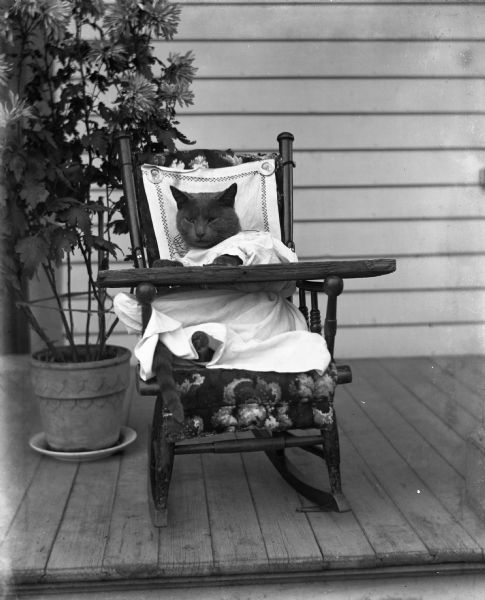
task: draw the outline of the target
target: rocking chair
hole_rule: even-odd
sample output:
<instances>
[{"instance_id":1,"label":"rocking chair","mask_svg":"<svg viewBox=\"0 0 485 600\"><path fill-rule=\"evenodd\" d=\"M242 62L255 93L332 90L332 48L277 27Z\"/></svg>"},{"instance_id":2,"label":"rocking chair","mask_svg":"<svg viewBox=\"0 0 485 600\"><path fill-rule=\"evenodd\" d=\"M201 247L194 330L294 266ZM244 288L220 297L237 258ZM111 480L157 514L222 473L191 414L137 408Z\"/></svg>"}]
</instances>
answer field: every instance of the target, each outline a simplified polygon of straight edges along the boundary
<instances>
[{"instance_id":1,"label":"rocking chair","mask_svg":"<svg viewBox=\"0 0 485 600\"><path fill-rule=\"evenodd\" d=\"M248 166L244 172L268 170L261 178L263 187L268 185L267 175L273 178L282 241L293 251L293 134L283 132L278 136L279 152L274 154L257 154L210 151L189 151L132 156L128 137L120 136L120 153L124 193L127 202L134 269L100 271L97 285L108 288L136 288L136 297L142 308L142 326L144 331L151 317L151 305L161 289L187 290L228 287L241 284L262 285L268 282L295 282L299 291L299 308L312 332L324 335L332 360L323 375L316 372L292 373L259 372L231 369L207 368L199 363L173 357L173 373L179 389L185 418L183 430L174 435L172 416L155 380L139 381L140 394L157 396L154 412L149 449L149 498L154 526L167 525L167 499L175 455L190 453L264 451L285 480L324 511L349 511L341 486L338 430L333 403L335 385L351 382L351 371L348 366L336 365L333 356L337 326L336 313L338 296L343 292L343 279L380 276L395 271L395 261L391 259L311 262L248 266L152 267L153 262L160 257L160 240L150 212L150 203L142 175L141 165L146 163L145 172L153 185L155 205L162 200L157 171L158 166L177 166L185 168L202 163L205 167L220 169L239 164ZM291 463L285 449L299 447L323 459L327 465L330 490L321 490L304 480ZM217 441L217 432L252 431L253 437L235 436ZM322 327L318 300L322 294L327 297L325 319ZM306 435L295 434L295 430L310 430ZM162 216L162 228L166 226L166 217ZM192 443L190 437L204 438ZM307 292L311 299L307 307Z\"/></svg>"}]
</instances>

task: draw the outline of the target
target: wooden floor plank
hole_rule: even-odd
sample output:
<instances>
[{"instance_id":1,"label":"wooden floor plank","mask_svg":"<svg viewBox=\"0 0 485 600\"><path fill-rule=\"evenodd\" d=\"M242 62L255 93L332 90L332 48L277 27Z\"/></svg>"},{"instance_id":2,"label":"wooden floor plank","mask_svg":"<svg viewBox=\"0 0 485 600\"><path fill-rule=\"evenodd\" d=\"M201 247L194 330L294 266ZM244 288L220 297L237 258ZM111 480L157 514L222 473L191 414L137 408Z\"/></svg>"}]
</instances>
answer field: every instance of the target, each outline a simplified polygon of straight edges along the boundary
<instances>
[{"instance_id":1,"label":"wooden floor plank","mask_svg":"<svg viewBox=\"0 0 485 600\"><path fill-rule=\"evenodd\" d=\"M411 361L401 361L400 363L395 359L386 359L380 363L392 374L426 406L436 414L438 418L448 425L461 437L465 440L476 427L476 419L462 409L460 405L450 396L437 387L424 375L411 366Z\"/></svg>"},{"instance_id":2,"label":"wooden floor plank","mask_svg":"<svg viewBox=\"0 0 485 600\"><path fill-rule=\"evenodd\" d=\"M366 391L361 384L358 389L359 401L355 401L345 388L343 393L348 395L349 401L342 403L346 409L340 411L340 423L363 458L373 471L383 487L415 530L436 561L445 560L451 556L459 556L463 560L480 560L482 556L481 549L435 497L425 482L421 480L410 466L399 454L377 427L367 416L362 403L372 402L373 394Z\"/></svg>"},{"instance_id":3,"label":"wooden floor plank","mask_svg":"<svg viewBox=\"0 0 485 600\"><path fill-rule=\"evenodd\" d=\"M287 570L312 570L322 567L322 555L306 515L298 510L301 506L301 501L296 491L284 481L263 452L250 452L242 455L251 491L265 543L270 564L273 568L278 566Z\"/></svg>"},{"instance_id":4,"label":"wooden floor plank","mask_svg":"<svg viewBox=\"0 0 485 600\"><path fill-rule=\"evenodd\" d=\"M197 455L179 455L175 457L173 474L168 504L168 526L160 529L160 534L158 568L159 572L165 576L186 575L204 575L214 571L214 560L211 542L211 535L201 457ZM217 479L218 485L222 483Z\"/></svg>"},{"instance_id":5,"label":"wooden floor plank","mask_svg":"<svg viewBox=\"0 0 485 600\"><path fill-rule=\"evenodd\" d=\"M474 395L469 405L475 417L480 420L484 420L485 412L485 408L483 400L485 397L485 357L464 356L466 357L457 356L459 357L433 357L430 361L437 366L454 381L461 382L459 383ZM460 393L456 396L460 401L463 397L463 388L460 386ZM465 397L469 396L465 393Z\"/></svg>"},{"instance_id":6,"label":"wooden floor plank","mask_svg":"<svg viewBox=\"0 0 485 600\"><path fill-rule=\"evenodd\" d=\"M464 440L447 424L440 419L429 407L424 404L407 388L402 385L398 378L393 377L377 360L361 361L354 366L353 372L356 379L356 396L358 400L358 387L360 381L367 381L375 390L378 397L384 399L409 423L420 433L422 437L450 463L459 473L463 474L465 467L465 447Z\"/></svg>"},{"instance_id":7,"label":"wooden floor plank","mask_svg":"<svg viewBox=\"0 0 485 600\"><path fill-rule=\"evenodd\" d=\"M313 512L308 514L309 520L323 555L323 564L326 569L340 568L363 568L375 566L378 562L374 551L352 512L338 513Z\"/></svg>"},{"instance_id":8,"label":"wooden floor plank","mask_svg":"<svg viewBox=\"0 0 485 600\"><path fill-rule=\"evenodd\" d=\"M249 488L240 454L204 455L202 460L205 479L209 513L211 536L212 534L215 568L220 572L252 572L268 570L269 561L264 540Z\"/></svg>"},{"instance_id":9,"label":"wooden floor plank","mask_svg":"<svg viewBox=\"0 0 485 600\"><path fill-rule=\"evenodd\" d=\"M110 523L114 497L120 465L120 456L116 455L102 460L80 463L79 468L60 528L47 565L46 576L48 580L91 578L95 576L104 576L102 564Z\"/></svg>"},{"instance_id":10,"label":"wooden floor plank","mask_svg":"<svg viewBox=\"0 0 485 600\"><path fill-rule=\"evenodd\" d=\"M271 467L264 454L177 456L169 500L169 527L159 530L153 528L148 517L146 479L146 438L153 400L135 397L130 423L138 432L139 439L122 454L91 463L64 463L39 456L28 448L28 436L41 429L27 383L28 360L11 359L12 378L0 372L0 422L5 424L0 446L4 453L0 474L10 512L4 523L6 538L0 550L1 563L18 581L35 582L41 578L52 583L111 580L115 581L151 578L214 576L248 576L252 573L303 573L308 571L413 565L419 568L441 561L460 566L465 561L481 561L485 542L484 525L463 502L463 450L467 431L476 427L477 399L483 392L484 357L438 357L432 361L409 359L353 361L354 383L338 389L335 408L342 429L341 442L343 486L353 513L296 512L297 503L306 508L312 503L297 496ZM295 448L290 452L317 484L328 484L325 467L318 458Z\"/></svg>"},{"instance_id":11,"label":"wooden floor plank","mask_svg":"<svg viewBox=\"0 0 485 600\"><path fill-rule=\"evenodd\" d=\"M429 421L425 430L421 431L406 419L414 413L413 406L401 412L394 407L395 398L389 402L395 382L386 375L385 371L367 365L355 367L354 372L359 391L366 399L364 405L360 405L363 410L404 459L408 461L411 467L439 501L454 518L459 518L459 522L471 537L481 546L485 546L485 525L464 501L464 470L460 473L447 461L443 458L439 450L429 444L428 439L433 437L432 432L439 422L435 416L435 422ZM465 454L465 442L461 442L460 455ZM352 390L351 395L359 397L361 396Z\"/></svg>"},{"instance_id":12,"label":"wooden floor plank","mask_svg":"<svg viewBox=\"0 0 485 600\"><path fill-rule=\"evenodd\" d=\"M307 515L317 541L323 556L323 564L325 568L354 568L375 566L378 562L375 552L368 540L355 516L352 512L341 513L327 512L308 512ZM305 479L317 488L329 490L329 484L326 466L321 459L299 448L293 448L287 453ZM312 507L312 503L306 499L302 498L303 507Z\"/></svg>"},{"instance_id":13,"label":"wooden floor plank","mask_svg":"<svg viewBox=\"0 0 485 600\"><path fill-rule=\"evenodd\" d=\"M41 430L38 407L33 397L30 380L26 375L28 368L28 358L23 356L14 361L11 357L0 357L0 450L2 458L0 465L0 492L2 499L0 506L0 542L3 540L38 467L41 457L30 448L27 442L33 434ZM8 500L4 495L3 491L8 489Z\"/></svg>"},{"instance_id":14,"label":"wooden floor plank","mask_svg":"<svg viewBox=\"0 0 485 600\"><path fill-rule=\"evenodd\" d=\"M116 490L107 542L103 560L103 570L115 576L146 577L158 574L158 557L159 535L158 529L152 526L149 513L147 493L147 436L154 400L135 395L132 401L129 424L137 433L137 438L133 445L126 449L121 458L120 472Z\"/></svg>"},{"instance_id":15,"label":"wooden floor plank","mask_svg":"<svg viewBox=\"0 0 485 600\"><path fill-rule=\"evenodd\" d=\"M480 395L466 386L455 376L437 367L435 363L431 359L425 358L409 359L409 365L417 370L426 377L439 389L454 400L457 406L461 408L477 420L481 419L483 411L483 399Z\"/></svg>"},{"instance_id":16,"label":"wooden floor plank","mask_svg":"<svg viewBox=\"0 0 485 600\"><path fill-rule=\"evenodd\" d=\"M27 491L1 549L1 555L7 558L10 565L15 571L16 577L26 581L33 581L40 580L44 575L46 566L58 529L63 521L63 510L67 503L77 471L77 464L71 463L58 462L48 458L43 458Z\"/></svg>"},{"instance_id":17,"label":"wooden floor plank","mask_svg":"<svg viewBox=\"0 0 485 600\"><path fill-rule=\"evenodd\" d=\"M416 561L429 562L431 557L426 547L383 488L369 468L364 462L346 434L341 432L341 448L343 487L345 495L357 520L374 550L380 564L408 564Z\"/></svg>"}]
</instances>

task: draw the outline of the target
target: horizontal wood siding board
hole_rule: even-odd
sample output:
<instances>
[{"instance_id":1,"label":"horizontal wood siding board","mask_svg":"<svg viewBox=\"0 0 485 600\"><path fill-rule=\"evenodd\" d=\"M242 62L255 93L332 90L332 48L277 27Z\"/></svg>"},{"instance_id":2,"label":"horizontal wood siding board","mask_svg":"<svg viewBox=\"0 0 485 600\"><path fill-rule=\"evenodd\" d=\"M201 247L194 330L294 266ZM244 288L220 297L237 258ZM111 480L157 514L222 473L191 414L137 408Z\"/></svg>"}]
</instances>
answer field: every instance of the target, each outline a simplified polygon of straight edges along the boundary
<instances>
[{"instance_id":1,"label":"horizontal wood siding board","mask_svg":"<svg viewBox=\"0 0 485 600\"><path fill-rule=\"evenodd\" d=\"M485 216L485 192L481 187L470 187L403 188L391 189L385 187L372 189L335 189L331 190L318 188L295 189L295 201L294 212L296 220L336 220L430 218L475 218Z\"/></svg>"},{"instance_id":2,"label":"horizontal wood siding board","mask_svg":"<svg viewBox=\"0 0 485 600\"><path fill-rule=\"evenodd\" d=\"M423 291L418 289L414 291L398 292L390 292L384 295L377 291L367 293L364 304L361 294L344 294L339 300L339 321L347 327L360 326L367 326L377 322L381 328L390 324L404 326L421 324L426 325L431 325L435 323L455 325L474 323L485 323L485 290L447 290Z\"/></svg>"},{"instance_id":3,"label":"horizontal wood siding board","mask_svg":"<svg viewBox=\"0 0 485 600\"><path fill-rule=\"evenodd\" d=\"M288 113L314 114L343 113L355 114L376 113L399 113L480 112L484 111L485 81L480 79L467 80L433 79L420 81L418 86L414 80L402 79L380 80L377 86L374 80L350 79L300 79L295 86L286 79L215 79L196 79L192 87L195 95L194 105L186 109L180 108L178 115L190 114L257 113L261 114Z\"/></svg>"},{"instance_id":4,"label":"horizontal wood siding board","mask_svg":"<svg viewBox=\"0 0 485 600\"><path fill-rule=\"evenodd\" d=\"M237 34L232 40L222 41L211 39L206 41L182 40L155 43L156 54L164 60L171 52L185 53L190 50L194 52L198 78L282 78L355 78L438 77L442 78L459 77L484 78L483 66L485 54L485 43L475 41L443 42L381 41L367 42L302 40L297 43L285 41L241 41Z\"/></svg>"},{"instance_id":5,"label":"horizontal wood siding board","mask_svg":"<svg viewBox=\"0 0 485 600\"><path fill-rule=\"evenodd\" d=\"M343 153L294 153L297 166L295 170L295 184L307 187L319 186L340 188L398 186L403 187L440 186L444 185L455 186L468 185L477 186L479 171L485 163L485 151L462 152L458 151L449 151L437 152L431 151L413 152L399 151L393 152L377 151L372 153L364 152L354 152L351 159Z\"/></svg>"},{"instance_id":6,"label":"horizontal wood siding board","mask_svg":"<svg viewBox=\"0 0 485 600\"><path fill-rule=\"evenodd\" d=\"M450 355L469 354L485 354L485 325L477 323L465 325L426 325L402 327L382 327L340 328L337 335L335 355L338 362L345 362L349 358L416 356L435 356L441 353Z\"/></svg>"},{"instance_id":7,"label":"horizontal wood siding board","mask_svg":"<svg viewBox=\"0 0 485 600\"><path fill-rule=\"evenodd\" d=\"M197 140L200 146L202 135L208 131L213 138L212 147L226 147L229 142L234 146L246 139L249 144L266 148L274 142L275 136L281 131L290 130L295 136L296 144L294 149L372 149L443 148L485 148L485 115L414 115L410 114L390 115L302 115L298 114L258 115L208 115L186 114L179 117L184 131L189 138ZM231 134L231 141L227 140L229 130ZM252 132L251 138L247 135L248 129Z\"/></svg>"},{"instance_id":8,"label":"horizontal wood siding board","mask_svg":"<svg viewBox=\"0 0 485 600\"><path fill-rule=\"evenodd\" d=\"M222 38L265 39L397 39L483 39L483 29L481 23L485 17L485 5L441 5L438 12L436 6L424 4L394 4L384 5L358 4L333 6L329 3L300 4L295 7L292 3L262 4L256 6L246 3L236 4L202 4L184 6L177 38L182 40Z\"/></svg>"},{"instance_id":9,"label":"horizontal wood siding board","mask_svg":"<svg viewBox=\"0 0 485 600\"><path fill-rule=\"evenodd\" d=\"M483 236L484 225L481 221L433 222L387 222L386 224L367 222L364 227L358 223L311 223L299 224L295 231L294 239L300 255L342 256L346 253L373 256L413 255L418 249L420 253L443 253L452 254L464 251L473 252L485 252L485 236Z\"/></svg>"}]
</instances>

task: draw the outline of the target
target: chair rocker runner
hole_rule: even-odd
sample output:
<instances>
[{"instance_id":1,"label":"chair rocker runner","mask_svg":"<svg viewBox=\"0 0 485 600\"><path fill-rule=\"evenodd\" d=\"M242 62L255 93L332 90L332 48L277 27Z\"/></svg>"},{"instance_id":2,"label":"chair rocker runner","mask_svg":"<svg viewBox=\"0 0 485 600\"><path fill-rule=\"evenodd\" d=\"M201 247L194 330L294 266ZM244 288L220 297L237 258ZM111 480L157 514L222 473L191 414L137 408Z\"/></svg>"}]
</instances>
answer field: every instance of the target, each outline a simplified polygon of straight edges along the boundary
<instances>
[{"instance_id":1,"label":"chair rocker runner","mask_svg":"<svg viewBox=\"0 0 485 600\"><path fill-rule=\"evenodd\" d=\"M343 292L343 279L380 276L395 271L395 261L391 259L352 261L291 262L233 266L151 266L159 258L175 258L180 250L177 232L170 232L169 185L173 183L189 186L227 185L235 180L244 198L236 208L244 230L264 230L278 236L286 247L293 251L293 134L282 133L278 136L279 152L274 154L254 154L196 150L132 156L128 137L120 135L120 149L124 194L127 202L134 269L100 271L98 286L113 288L135 288L137 301L141 307L142 330L146 338L157 298L174 293L180 303L189 294L206 294L213 290L260 290L272 285L284 286L296 282L300 309L310 332L324 335L331 361L323 373L313 368L302 372L280 372L242 368L207 367L199 362L172 355L170 359L184 417L183 426L175 422L173 407L154 379L138 380L140 394L157 396L152 423L149 451L149 497L153 521L156 526L167 525L167 500L175 455L191 453L264 451L285 480L322 510L349 511L341 486L338 428L333 403L335 386L352 381L349 366L336 365L333 357L337 323L337 298ZM329 490L318 489L303 477L291 463L287 450L297 446L326 461L329 478ZM323 328L318 303L323 293L327 300ZM254 437L235 435L221 439L217 433L251 431ZM299 354L299 348L293 348L294 357Z\"/></svg>"}]
</instances>

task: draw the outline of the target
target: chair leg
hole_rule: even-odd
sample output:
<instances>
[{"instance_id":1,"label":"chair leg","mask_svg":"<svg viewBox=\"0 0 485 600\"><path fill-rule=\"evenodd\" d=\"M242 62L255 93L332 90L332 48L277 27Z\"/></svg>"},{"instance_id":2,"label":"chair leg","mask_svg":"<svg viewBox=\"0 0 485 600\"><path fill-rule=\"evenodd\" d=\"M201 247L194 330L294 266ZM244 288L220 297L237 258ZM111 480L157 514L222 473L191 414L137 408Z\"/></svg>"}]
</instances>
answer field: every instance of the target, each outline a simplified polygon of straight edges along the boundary
<instances>
[{"instance_id":1,"label":"chair leg","mask_svg":"<svg viewBox=\"0 0 485 600\"><path fill-rule=\"evenodd\" d=\"M153 524L157 527L162 527L167 526L168 521L167 512L167 505L170 482L173 468L175 443L169 441L167 435L167 418L164 414L162 397L159 395L156 401L151 432L149 439L149 491L150 511Z\"/></svg>"},{"instance_id":2,"label":"chair leg","mask_svg":"<svg viewBox=\"0 0 485 600\"><path fill-rule=\"evenodd\" d=\"M327 465L328 474L329 478L331 495L333 496L339 512L344 512L350 510L348 503L342 491L340 467L340 453L338 429L335 414L332 424L321 429L322 441L324 457Z\"/></svg>"}]
</instances>

